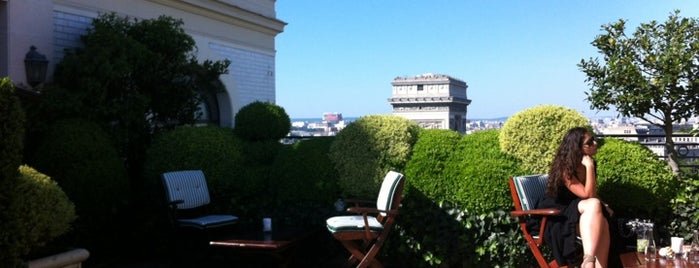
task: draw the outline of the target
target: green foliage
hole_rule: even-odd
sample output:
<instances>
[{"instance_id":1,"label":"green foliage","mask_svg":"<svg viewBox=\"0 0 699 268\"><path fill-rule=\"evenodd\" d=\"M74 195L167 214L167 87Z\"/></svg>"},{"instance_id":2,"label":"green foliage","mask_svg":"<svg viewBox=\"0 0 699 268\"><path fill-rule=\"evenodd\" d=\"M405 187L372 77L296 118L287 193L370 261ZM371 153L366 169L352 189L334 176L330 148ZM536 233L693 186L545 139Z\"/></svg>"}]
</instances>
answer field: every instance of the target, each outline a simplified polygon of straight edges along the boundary
<instances>
[{"instance_id":1,"label":"green foliage","mask_svg":"<svg viewBox=\"0 0 699 268\"><path fill-rule=\"evenodd\" d=\"M327 218L334 212L333 203L340 195L340 191L337 180L338 174L328 157L328 151L335 137L316 137L316 138L300 141L283 149L272 165L269 185L275 197L274 212L274 217L283 219L282 221L289 224L294 223L304 225L322 225Z\"/></svg>"},{"instance_id":2,"label":"green foliage","mask_svg":"<svg viewBox=\"0 0 699 268\"><path fill-rule=\"evenodd\" d=\"M19 167L19 178L2 181L2 190L8 194L3 202L5 203L0 221L0 262L7 267L20 267L21 258L33 250L38 248L69 230L70 224L76 217L74 207L72 203L58 185L47 176L42 174L30 167L24 165Z\"/></svg>"},{"instance_id":3,"label":"green foliage","mask_svg":"<svg viewBox=\"0 0 699 268\"><path fill-rule=\"evenodd\" d=\"M667 22L661 23L654 21L641 24L631 36L626 33L626 22L622 20L602 26L603 33L597 36L592 43L603 57L602 63L598 58L583 60L577 65L586 75L591 90L585 94L593 109L607 110L612 107L622 115L629 117L640 117L664 129L668 143L672 143L672 123L688 118L699 112L699 94L697 90L699 74L696 70L696 56L699 52L699 22L694 18L681 18L678 10L669 15ZM671 155L669 164L677 173L677 154L672 146L666 146Z\"/></svg>"},{"instance_id":4,"label":"green foliage","mask_svg":"<svg viewBox=\"0 0 699 268\"><path fill-rule=\"evenodd\" d=\"M339 183L345 195L358 198L375 198L380 186L381 181L389 170L393 170L401 172L411 155L413 145L417 140L418 134L421 129L416 123L401 117L390 115L372 115L359 118L351 123L338 133L334 142L331 146L329 156L339 173Z\"/></svg>"},{"instance_id":5,"label":"green foliage","mask_svg":"<svg viewBox=\"0 0 699 268\"><path fill-rule=\"evenodd\" d=\"M524 169L530 170L534 173L548 173L551 162L563 137L568 130L574 127L585 127L591 130L590 124L587 118L578 112L574 110L564 107L552 105L543 105L524 110L515 114L506 121L501 130L499 139L501 150L521 160Z\"/></svg>"},{"instance_id":6,"label":"green foliage","mask_svg":"<svg viewBox=\"0 0 699 268\"><path fill-rule=\"evenodd\" d=\"M58 118L84 118L97 123L108 129L115 139L120 155L126 159L129 174L139 174L145 152L153 136L163 130L195 122L201 95L217 93L223 89L217 79L218 75L225 73L229 61L217 62L206 61L200 65L192 52L196 49L194 39L185 33L182 21L166 16L143 20L121 17L113 14L103 14L94 20L86 35L81 37L84 47L69 51L57 66L54 76L55 84L42 92L42 108L47 117L43 120L54 121ZM137 178L131 178L135 183Z\"/></svg>"},{"instance_id":7,"label":"green foliage","mask_svg":"<svg viewBox=\"0 0 699 268\"><path fill-rule=\"evenodd\" d=\"M23 147L24 124L25 116L23 110L21 109L19 100L15 95L15 90L9 78L1 78L0 81L0 169L0 182L6 179L18 177L17 168L21 163Z\"/></svg>"},{"instance_id":8,"label":"green foliage","mask_svg":"<svg viewBox=\"0 0 699 268\"><path fill-rule=\"evenodd\" d=\"M448 190L454 187L449 187L443 184L450 184L445 177L446 169L449 164L448 160L450 159L463 135L455 131L438 129L428 129L420 132L417 141L413 147L412 155L410 159L406 164L404 173L408 180L406 180L406 193L414 188L423 194L438 201L451 199L452 195L441 191ZM414 187L409 186L414 185Z\"/></svg>"},{"instance_id":9,"label":"green foliage","mask_svg":"<svg viewBox=\"0 0 699 268\"><path fill-rule=\"evenodd\" d=\"M678 181L666 164L646 147L636 143L610 138L606 138L603 145L595 156L597 162L598 190L600 197L614 209L616 215L623 218L639 218L656 219L656 223L660 226L671 217L670 202L675 196L679 185Z\"/></svg>"},{"instance_id":10,"label":"green foliage","mask_svg":"<svg viewBox=\"0 0 699 268\"><path fill-rule=\"evenodd\" d=\"M214 126L206 126L202 127L180 127L164 133L156 138L147 153L143 177L149 181L152 188L150 192L162 192L162 185L160 179L161 173L180 170L202 170L206 177L212 198L212 204L228 203L230 198L238 199L240 194L258 188L243 175L245 171L243 152L243 144L233 133L232 129ZM162 194L156 197L161 198Z\"/></svg>"},{"instance_id":11,"label":"green foliage","mask_svg":"<svg viewBox=\"0 0 699 268\"><path fill-rule=\"evenodd\" d=\"M410 261L411 268L416 262L425 267L444 266L488 264L515 264L527 259L524 254L526 246L513 221L506 214L494 211L509 211L512 206L507 180L509 176L528 173L520 169L521 162L501 152L499 147L497 130L481 131L463 136L450 130L426 130L421 132L413 150L413 154L406 166L407 187L400 216L398 222L401 236L396 244L401 255L414 255L418 258ZM502 258L504 251L509 258Z\"/></svg>"},{"instance_id":12,"label":"green foliage","mask_svg":"<svg viewBox=\"0 0 699 268\"><path fill-rule=\"evenodd\" d=\"M454 181L446 184L453 186L442 188L447 191L442 198L449 198L454 202L472 213L479 214L491 212L498 209L509 211L512 207L512 202L507 181L509 177L524 174L532 174L524 169L522 162L513 157L501 152L498 140L499 131L494 130L476 132L463 137L447 162L446 174Z\"/></svg>"},{"instance_id":13,"label":"green foliage","mask_svg":"<svg viewBox=\"0 0 699 268\"><path fill-rule=\"evenodd\" d=\"M694 173L682 176L681 181L681 185L676 197L672 201L672 205L673 213L671 221L668 228L669 233L674 236L685 236L685 241L692 239L686 236L691 234L695 230L699 230L699 174Z\"/></svg>"},{"instance_id":14,"label":"green foliage","mask_svg":"<svg viewBox=\"0 0 699 268\"><path fill-rule=\"evenodd\" d=\"M39 154L35 156L35 166L53 178L74 203L79 217L75 224L75 229L74 233L77 243L96 251L99 246L104 247L103 241L113 241L119 237L120 230L123 225L120 221L129 196L129 187L126 169L109 135L95 123L80 119L64 119L54 123L45 134L38 147Z\"/></svg>"},{"instance_id":15,"label":"green foliage","mask_svg":"<svg viewBox=\"0 0 699 268\"><path fill-rule=\"evenodd\" d=\"M285 136L289 133L291 126L290 118L282 107L272 103L267 102L255 101L241 108L235 115L235 132L238 136L247 141L277 141Z\"/></svg>"}]
</instances>

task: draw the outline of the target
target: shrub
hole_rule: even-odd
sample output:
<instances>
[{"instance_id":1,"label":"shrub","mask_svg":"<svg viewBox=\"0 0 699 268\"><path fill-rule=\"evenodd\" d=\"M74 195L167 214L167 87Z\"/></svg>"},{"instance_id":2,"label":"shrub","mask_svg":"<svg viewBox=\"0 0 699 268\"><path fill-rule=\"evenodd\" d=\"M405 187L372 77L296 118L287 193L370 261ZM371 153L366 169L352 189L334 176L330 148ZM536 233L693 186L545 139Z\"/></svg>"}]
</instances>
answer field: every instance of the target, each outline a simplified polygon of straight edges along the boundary
<instances>
[{"instance_id":1,"label":"shrub","mask_svg":"<svg viewBox=\"0 0 699 268\"><path fill-rule=\"evenodd\" d=\"M19 100L15 95L15 90L9 78L1 78L0 81L0 169L0 182L7 178L16 178L18 175L17 168L21 163L23 147L24 124L25 116L23 110L21 109Z\"/></svg>"},{"instance_id":2,"label":"shrub","mask_svg":"<svg viewBox=\"0 0 699 268\"><path fill-rule=\"evenodd\" d=\"M243 162L243 143L233 134L232 129L215 126L205 126L203 127L180 127L157 136L147 153L143 177L149 181L149 189L145 193L160 193L153 197L162 202L163 196L163 189L160 179L161 173L179 170L202 170L206 176L212 200L213 207L222 206L215 210L225 210L228 206L241 201L246 195L253 195L263 186L246 175L245 166ZM231 210L226 212L236 214ZM248 205L242 202L242 206Z\"/></svg>"},{"instance_id":3,"label":"shrub","mask_svg":"<svg viewBox=\"0 0 699 268\"><path fill-rule=\"evenodd\" d=\"M695 230L699 230L699 174L693 173L695 174L686 174L681 177L681 185L676 197L672 201L673 216L668 229L669 233L675 236L684 236L686 241L691 239L691 237L685 237Z\"/></svg>"},{"instance_id":4,"label":"shrub","mask_svg":"<svg viewBox=\"0 0 699 268\"><path fill-rule=\"evenodd\" d=\"M463 137L454 153L447 163L448 177L453 181L446 184L453 185L445 197L450 196L461 207L474 214L488 213L498 209L509 211L513 206L509 191L508 178L512 176L531 174L532 172L524 169L521 161L500 151L498 140L499 131L495 130L489 130L472 133Z\"/></svg>"},{"instance_id":5,"label":"shrub","mask_svg":"<svg viewBox=\"0 0 699 268\"><path fill-rule=\"evenodd\" d=\"M5 267L19 267L21 257L38 248L69 230L71 222L76 218L73 204L59 186L47 176L42 174L30 167L24 165L19 167L19 177L14 180L5 180L2 184L2 189L6 189L8 194L3 201L5 205L0 223L0 261Z\"/></svg>"},{"instance_id":6,"label":"shrub","mask_svg":"<svg viewBox=\"0 0 699 268\"><path fill-rule=\"evenodd\" d=\"M420 263L424 267L469 265L484 264L517 264L527 260L524 254L526 249L514 221L501 211L511 211L512 203L507 182L508 177L528 173L520 169L520 161L501 152L499 148L497 130L481 131L462 136L455 132L442 130L426 130L421 133L413 149L413 154L406 167L408 191L404 198L402 211L398 221L401 237L396 250L401 251L400 255L417 256L410 264ZM510 257L506 259L499 258L505 254Z\"/></svg>"},{"instance_id":7,"label":"shrub","mask_svg":"<svg viewBox=\"0 0 699 268\"><path fill-rule=\"evenodd\" d=\"M401 173L411 154L413 145L417 140L418 134L421 129L416 123L401 117L390 115L372 115L362 117L351 123L338 133L329 151L330 158L339 173L339 183L345 195L352 197L375 199L379 189L380 184L386 173L392 169Z\"/></svg>"},{"instance_id":8,"label":"shrub","mask_svg":"<svg viewBox=\"0 0 699 268\"><path fill-rule=\"evenodd\" d=\"M340 195L340 191L337 180L338 174L328 157L328 151L335 137L317 137L312 139L303 140L284 148L271 166L270 188L274 190L272 196L276 196L273 212L275 218L283 218L285 223L295 223L305 225L322 225L325 219L334 212L333 203Z\"/></svg>"},{"instance_id":9,"label":"shrub","mask_svg":"<svg viewBox=\"0 0 699 268\"><path fill-rule=\"evenodd\" d=\"M235 125L234 129L236 134L243 139L247 141L268 141L272 140L277 141L285 136L289 133L291 126L290 118L283 108L272 103L266 102L255 101L241 108L235 115Z\"/></svg>"},{"instance_id":10,"label":"shrub","mask_svg":"<svg viewBox=\"0 0 699 268\"><path fill-rule=\"evenodd\" d=\"M74 203L79 217L75 224L76 228L74 233L78 243L91 248L95 253L104 241L116 241L120 236L123 224L123 210L129 198L129 189L127 171L109 135L95 123L80 119L64 119L54 123L45 134L38 147L35 166L52 177L61 187Z\"/></svg>"},{"instance_id":11,"label":"shrub","mask_svg":"<svg viewBox=\"0 0 699 268\"><path fill-rule=\"evenodd\" d=\"M521 160L524 169L530 170L535 173L548 173L550 164L563 137L568 130L574 127L585 127L592 130L588 119L578 112L571 109L559 106L549 105L542 105L516 113L505 122L500 133L500 147L503 152L510 154Z\"/></svg>"},{"instance_id":12,"label":"shrub","mask_svg":"<svg viewBox=\"0 0 699 268\"><path fill-rule=\"evenodd\" d=\"M637 143L610 138L606 138L603 145L599 150L595 158L597 162L598 188L598 193L602 199L609 203L618 217L656 219L656 224L662 224L662 219L669 219L671 211L670 202L679 186L678 182L666 163L658 159L657 155L644 146Z\"/></svg>"}]
</instances>

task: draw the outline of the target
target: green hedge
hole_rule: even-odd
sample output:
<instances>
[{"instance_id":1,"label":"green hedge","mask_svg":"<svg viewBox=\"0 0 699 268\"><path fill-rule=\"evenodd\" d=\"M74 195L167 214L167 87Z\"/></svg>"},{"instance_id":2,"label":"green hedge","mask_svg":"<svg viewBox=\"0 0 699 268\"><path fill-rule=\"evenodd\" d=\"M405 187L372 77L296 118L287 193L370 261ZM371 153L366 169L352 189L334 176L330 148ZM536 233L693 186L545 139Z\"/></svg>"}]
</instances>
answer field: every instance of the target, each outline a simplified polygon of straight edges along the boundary
<instances>
[{"instance_id":1,"label":"green hedge","mask_svg":"<svg viewBox=\"0 0 699 268\"><path fill-rule=\"evenodd\" d=\"M329 154L331 159L339 173L339 182L345 196L356 198L366 198L371 199L375 198L385 174L390 170L401 172L411 155L413 145L417 140L418 134L421 129L416 123L401 117L390 115L373 115L362 117L351 123L338 133L334 142L331 146Z\"/></svg>"},{"instance_id":2,"label":"green hedge","mask_svg":"<svg viewBox=\"0 0 699 268\"><path fill-rule=\"evenodd\" d=\"M75 223L75 230L71 233L76 239L74 243L89 248L94 252L107 248L103 241L116 241L127 230L123 230L124 218L124 212L130 196L127 172L122 160L108 134L95 123L80 119L64 119L53 123L40 142L34 164L36 168L50 175L60 186L74 203L79 217Z\"/></svg>"},{"instance_id":3,"label":"green hedge","mask_svg":"<svg viewBox=\"0 0 699 268\"><path fill-rule=\"evenodd\" d=\"M316 137L316 138L300 141L283 149L271 167L270 185L275 201L273 211L274 217L283 219L283 223L292 224L324 226L325 219L334 213L333 203L340 195L340 190L337 179L338 174L328 157L328 151L335 137Z\"/></svg>"},{"instance_id":4,"label":"green hedge","mask_svg":"<svg viewBox=\"0 0 699 268\"><path fill-rule=\"evenodd\" d=\"M202 127L180 127L162 134L157 137L147 152L143 178L147 180L151 192L159 193L156 197L161 201L164 197L160 175L165 172L181 170L202 170L206 176L212 200L212 207L221 206L220 210L227 210L231 204L239 202L243 195L250 195L260 188L246 176L246 168L244 164L243 142L233 134L232 129L214 126L206 126Z\"/></svg>"},{"instance_id":5,"label":"green hedge","mask_svg":"<svg viewBox=\"0 0 699 268\"><path fill-rule=\"evenodd\" d=\"M406 167L407 188L398 222L400 237L392 238L395 253L388 255L398 255L397 261L401 265L413 267L454 267L461 266L470 267L479 265L508 267L531 263L526 250L526 246L514 220L509 217L505 211L511 210L512 206L507 180L509 176L529 173L521 169L519 160L500 152L497 130L481 131L462 136L456 132L444 130L426 130L421 133L413 149L413 154Z\"/></svg>"},{"instance_id":6,"label":"green hedge","mask_svg":"<svg viewBox=\"0 0 699 268\"><path fill-rule=\"evenodd\" d=\"M20 267L21 258L68 231L71 223L76 217L73 204L57 184L47 176L28 166L19 166L19 172L20 176L16 179L10 179L3 182L1 187L7 195L3 201L4 205L0 220L0 262L6 267Z\"/></svg>"},{"instance_id":7,"label":"green hedge","mask_svg":"<svg viewBox=\"0 0 699 268\"><path fill-rule=\"evenodd\" d=\"M18 177L17 168L22 162L22 158L24 131L24 126L25 116L23 111L20 106L20 101L15 95L15 89L9 78L5 77L0 79L0 167L0 182L7 178L13 178Z\"/></svg>"},{"instance_id":8,"label":"green hedge","mask_svg":"<svg viewBox=\"0 0 699 268\"><path fill-rule=\"evenodd\" d=\"M635 142L629 142L612 138L605 138L596 156L598 174L598 193L602 199L609 203L619 217L655 219L658 224L666 223L671 217L671 200L675 197L679 187L679 182L664 161L658 159L658 156L646 147Z\"/></svg>"}]
</instances>

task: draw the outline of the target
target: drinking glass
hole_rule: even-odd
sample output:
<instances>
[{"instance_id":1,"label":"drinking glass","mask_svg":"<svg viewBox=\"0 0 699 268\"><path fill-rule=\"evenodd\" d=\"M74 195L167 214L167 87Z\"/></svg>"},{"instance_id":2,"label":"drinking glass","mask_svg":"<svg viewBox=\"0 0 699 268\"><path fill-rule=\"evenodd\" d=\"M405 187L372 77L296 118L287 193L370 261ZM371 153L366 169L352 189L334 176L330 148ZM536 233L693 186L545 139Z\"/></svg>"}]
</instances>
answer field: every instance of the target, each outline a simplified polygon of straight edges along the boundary
<instances>
[{"instance_id":1,"label":"drinking glass","mask_svg":"<svg viewBox=\"0 0 699 268\"><path fill-rule=\"evenodd\" d=\"M658 252L654 239L650 238L644 250L644 256L646 261L649 262L654 262L657 260Z\"/></svg>"}]
</instances>

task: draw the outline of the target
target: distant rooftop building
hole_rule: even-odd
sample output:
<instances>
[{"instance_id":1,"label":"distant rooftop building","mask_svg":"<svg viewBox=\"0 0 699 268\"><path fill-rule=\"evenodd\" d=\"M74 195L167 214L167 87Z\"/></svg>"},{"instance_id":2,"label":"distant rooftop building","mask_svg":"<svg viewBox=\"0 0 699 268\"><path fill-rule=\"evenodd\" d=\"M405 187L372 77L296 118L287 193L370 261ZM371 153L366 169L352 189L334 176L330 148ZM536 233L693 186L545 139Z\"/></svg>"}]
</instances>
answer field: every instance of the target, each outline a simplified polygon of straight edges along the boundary
<instances>
[{"instance_id":1,"label":"distant rooftop building","mask_svg":"<svg viewBox=\"0 0 699 268\"><path fill-rule=\"evenodd\" d=\"M394 115L400 116L414 121L424 128L433 129L449 129L457 131L465 134L466 126L467 106L472 102L467 97L467 85L464 81L445 75L428 73L412 77L398 77L393 80L392 85L392 97L387 100L392 106Z\"/></svg>"}]
</instances>

